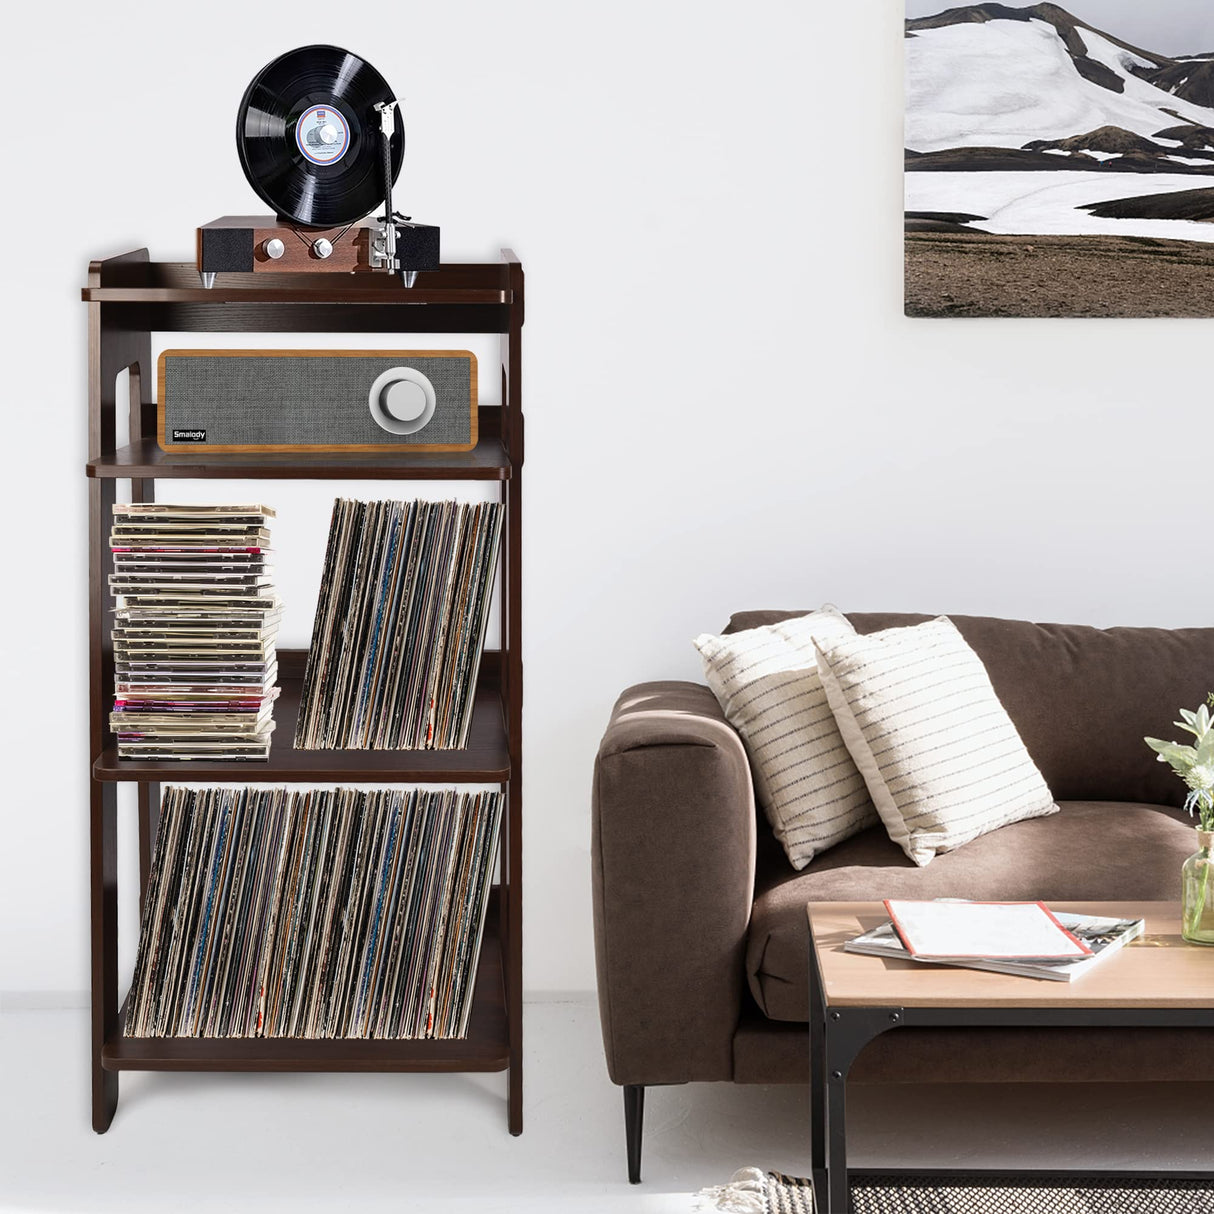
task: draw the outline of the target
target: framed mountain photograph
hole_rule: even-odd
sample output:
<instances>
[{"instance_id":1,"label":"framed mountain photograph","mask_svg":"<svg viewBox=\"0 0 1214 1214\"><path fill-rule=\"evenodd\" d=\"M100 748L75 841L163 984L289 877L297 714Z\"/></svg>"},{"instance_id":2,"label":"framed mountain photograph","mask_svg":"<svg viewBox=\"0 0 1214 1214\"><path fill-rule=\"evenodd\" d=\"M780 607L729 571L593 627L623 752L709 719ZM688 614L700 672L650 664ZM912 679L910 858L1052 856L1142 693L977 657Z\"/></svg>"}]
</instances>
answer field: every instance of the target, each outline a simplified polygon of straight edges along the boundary
<instances>
[{"instance_id":1,"label":"framed mountain photograph","mask_svg":"<svg viewBox=\"0 0 1214 1214\"><path fill-rule=\"evenodd\" d=\"M1214 4L1209 0L1070 0L1067 9L1051 3L1019 7L990 2L949 9L930 0L905 0L905 309L914 317L1214 317Z\"/></svg>"}]
</instances>

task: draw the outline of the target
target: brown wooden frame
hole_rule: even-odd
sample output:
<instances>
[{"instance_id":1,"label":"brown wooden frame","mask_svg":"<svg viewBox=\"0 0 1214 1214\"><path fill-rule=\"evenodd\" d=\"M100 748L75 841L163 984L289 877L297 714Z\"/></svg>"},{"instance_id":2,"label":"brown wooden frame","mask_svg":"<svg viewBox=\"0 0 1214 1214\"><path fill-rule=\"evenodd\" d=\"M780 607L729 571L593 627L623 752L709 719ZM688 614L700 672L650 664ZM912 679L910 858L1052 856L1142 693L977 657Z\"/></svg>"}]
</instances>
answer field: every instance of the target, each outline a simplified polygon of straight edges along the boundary
<instances>
[{"instance_id":1,"label":"brown wooden frame","mask_svg":"<svg viewBox=\"0 0 1214 1214\"><path fill-rule=\"evenodd\" d=\"M89 426L89 722L92 1125L99 1134L109 1128L117 1104L120 1069L236 1071L507 1071L507 1124L512 1135L522 1132L522 537L521 490L524 443L521 374L524 274L513 251L503 250L500 262L442 265L405 289L392 274L221 274L212 290L202 289L192 263L152 263L143 249L91 263L83 298L88 308ZM153 501L158 478L276 479L499 480L505 512L501 565L499 648L484 655L470 745L461 751L294 751L281 721L268 764L247 765L120 761L108 723L114 676L107 576L113 571L108 535L118 478L131 478L133 501ZM117 785L128 780L138 786L140 892L144 891L156 833L161 782L208 780L475 783L502 785L507 794L500 849L500 877L490 904L469 1035L461 1041L237 1041L222 1039L134 1039L123 1035L118 972ZM150 333L189 332L498 333L502 372L502 406L479 409L480 438L473 451L429 454L412 449L365 452L278 451L231 455L161 451L157 444ZM116 377L129 368L129 443L117 447ZM303 655L280 654L283 705L289 705Z\"/></svg>"}]
</instances>

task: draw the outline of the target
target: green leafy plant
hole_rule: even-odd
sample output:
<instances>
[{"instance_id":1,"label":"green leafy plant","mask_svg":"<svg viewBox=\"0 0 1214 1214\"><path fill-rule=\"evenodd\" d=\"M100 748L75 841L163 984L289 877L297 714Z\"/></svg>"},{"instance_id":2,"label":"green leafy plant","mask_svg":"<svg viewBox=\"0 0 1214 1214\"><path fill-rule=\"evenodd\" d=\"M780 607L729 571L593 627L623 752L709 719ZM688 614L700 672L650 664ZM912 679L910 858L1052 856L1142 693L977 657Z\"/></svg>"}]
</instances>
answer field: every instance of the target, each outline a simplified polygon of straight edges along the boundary
<instances>
[{"instance_id":1,"label":"green leafy plant","mask_svg":"<svg viewBox=\"0 0 1214 1214\"><path fill-rule=\"evenodd\" d=\"M1189 814L1198 816L1201 831L1214 831L1214 722L1208 706L1214 704L1214 693L1210 693L1205 703L1195 711L1180 710L1181 720L1173 724L1194 736L1195 744L1182 744L1148 737L1143 740L1157 753L1158 761L1168 763L1189 789L1184 805ZM1209 872L1212 861L1204 859L1197 863L1201 871L1200 885L1191 904L1186 893L1183 911L1185 937L1191 939L1198 938L1209 895Z\"/></svg>"},{"instance_id":2,"label":"green leafy plant","mask_svg":"<svg viewBox=\"0 0 1214 1214\"><path fill-rule=\"evenodd\" d=\"M1214 705L1214 693L1210 693L1208 704L1202 704L1196 712L1180 709L1181 720L1174 723L1177 727L1194 735L1196 745L1184 744L1148 737L1144 739L1147 745L1157 752L1158 761L1168 763L1189 789L1184 805L1189 813L1198 817L1201 829L1205 831L1214 831L1214 723L1208 705Z\"/></svg>"}]
</instances>

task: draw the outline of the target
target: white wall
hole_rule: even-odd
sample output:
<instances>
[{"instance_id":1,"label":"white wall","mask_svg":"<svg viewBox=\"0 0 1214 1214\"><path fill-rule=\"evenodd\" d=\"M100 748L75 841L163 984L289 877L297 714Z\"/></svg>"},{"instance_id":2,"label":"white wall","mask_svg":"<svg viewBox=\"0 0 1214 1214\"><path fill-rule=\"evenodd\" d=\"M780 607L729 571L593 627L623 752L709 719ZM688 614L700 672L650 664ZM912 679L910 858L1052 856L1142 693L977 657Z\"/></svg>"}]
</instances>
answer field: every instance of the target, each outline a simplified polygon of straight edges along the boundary
<instances>
[{"instance_id":1,"label":"white wall","mask_svg":"<svg viewBox=\"0 0 1214 1214\"><path fill-rule=\"evenodd\" d=\"M375 62L406 101L409 144L401 200L413 216L441 224L447 259L484 259L513 244L528 272L525 382L528 434L526 554L526 982L537 991L593 986L588 857L590 769L612 698L632 680L698 675L689 636L723 623L731 609L772 605L975 612L1071 621L1176 624L1206 622L1214 575L1200 540L1209 460L1207 324L1200 322L910 322L901 317L900 6L896 1L575 4L478 0L390 6L400 36L375 46L376 10L315 3L87 4L21 5L8 20L6 140L2 264L7 377L2 455L7 571L3 601L4 689L0 989L73 992L87 987L85 617L85 311L78 298L89 258L146 243L155 258L189 259L198 222L258 208L233 150L232 117L245 84L265 61L295 44L343 42ZM331 485L258 487L292 522L325 515ZM321 533L292 545L291 563L320 559Z\"/></svg>"}]
</instances>

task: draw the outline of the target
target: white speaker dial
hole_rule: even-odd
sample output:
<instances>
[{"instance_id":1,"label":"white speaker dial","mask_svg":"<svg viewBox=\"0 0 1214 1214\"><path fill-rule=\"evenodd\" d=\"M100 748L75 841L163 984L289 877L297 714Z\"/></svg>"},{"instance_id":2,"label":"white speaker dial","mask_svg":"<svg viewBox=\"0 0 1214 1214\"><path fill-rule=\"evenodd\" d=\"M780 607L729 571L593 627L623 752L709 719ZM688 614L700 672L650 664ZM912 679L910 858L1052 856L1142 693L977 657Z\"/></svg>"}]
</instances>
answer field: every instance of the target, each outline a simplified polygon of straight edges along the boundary
<instances>
[{"instance_id":1,"label":"white speaker dial","mask_svg":"<svg viewBox=\"0 0 1214 1214\"><path fill-rule=\"evenodd\" d=\"M429 422L435 413L436 397L432 383L425 375L413 368L396 366L380 374L374 382L368 394L370 412L373 419L380 428L390 433L404 435L419 433Z\"/></svg>"},{"instance_id":2,"label":"white speaker dial","mask_svg":"<svg viewBox=\"0 0 1214 1214\"><path fill-rule=\"evenodd\" d=\"M401 380L391 384L383 390L381 398L385 409L393 417L400 421L407 422L415 421L423 415L427 406L427 396L421 385L407 380Z\"/></svg>"}]
</instances>

